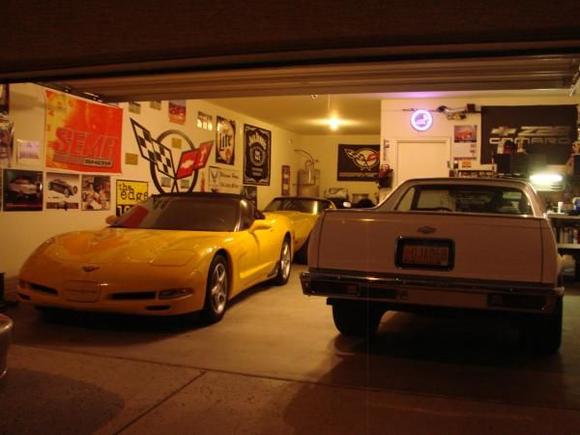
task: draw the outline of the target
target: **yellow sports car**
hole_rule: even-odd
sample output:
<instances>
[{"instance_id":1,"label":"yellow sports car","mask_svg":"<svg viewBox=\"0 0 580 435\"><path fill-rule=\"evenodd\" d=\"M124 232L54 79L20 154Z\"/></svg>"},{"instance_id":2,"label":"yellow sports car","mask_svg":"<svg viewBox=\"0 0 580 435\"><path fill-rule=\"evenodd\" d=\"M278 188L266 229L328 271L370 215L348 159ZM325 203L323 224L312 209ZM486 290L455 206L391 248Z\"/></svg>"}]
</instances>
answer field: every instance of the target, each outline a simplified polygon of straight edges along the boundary
<instances>
[{"instance_id":1,"label":"yellow sports car","mask_svg":"<svg viewBox=\"0 0 580 435\"><path fill-rule=\"evenodd\" d=\"M267 212L274 212L288 217L291 223L295 238L293 247L297 260L302 263L307 263L307 256L309 236L321 212L326 209L335 209L336 207L330 200L310 197L277 197L272 200L264 210Z\"/></svg>"},{"instance_id":2,"label":"yellow sports car","mask_svg":"<svg viewBox=\"0 0 580 435\"><path fill-rule=\"evenodd\" d=\"M238 195L205 193L155 195L118 218L107 219L111 226L97 231L84 231L67 233L45 241L30 257L21 268L18 292L20 299L41 308L58 308L152 315L174 315L199 311L208 323L218 322L223 316L229 300L241 291L261 282L270 280L279 285L285 284L289 278L292 259L293 232L287 217L273 213L266 215L257 210L251 202Z\"/></svg>"}]
</instances>

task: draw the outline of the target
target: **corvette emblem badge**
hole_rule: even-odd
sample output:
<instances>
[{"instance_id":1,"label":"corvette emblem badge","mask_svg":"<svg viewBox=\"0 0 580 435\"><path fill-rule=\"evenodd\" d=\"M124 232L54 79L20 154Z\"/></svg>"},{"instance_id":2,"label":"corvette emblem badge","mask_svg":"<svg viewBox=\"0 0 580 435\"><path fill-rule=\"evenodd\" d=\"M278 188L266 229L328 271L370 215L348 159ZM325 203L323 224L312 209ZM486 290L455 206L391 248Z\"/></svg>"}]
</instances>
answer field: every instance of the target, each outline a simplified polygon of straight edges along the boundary
<instances>
[{"instance_id":1,"label":"corvette emblem badge","mask_svg":"<svg viewBox=\"0 0 580 435\"><path fill-rule=\"evenodd\" d=\"M423 234L430 234L435 232L436 230L437 229L429 226L424 226L419 228L418 227L418 232L419 232Z\"/></svg>"},{"instance_id":2,"label":"corvette emblem badge","mask_svg":"<svg viewBox=\"0 0 580 435\"><path fill-rule=\"evenodd\" d=\"M82 270L86 272L91 272L96 270L100 268L99 266L95 265L84 265L83 267L82 265Z\"/></svg>"}]
</instances>

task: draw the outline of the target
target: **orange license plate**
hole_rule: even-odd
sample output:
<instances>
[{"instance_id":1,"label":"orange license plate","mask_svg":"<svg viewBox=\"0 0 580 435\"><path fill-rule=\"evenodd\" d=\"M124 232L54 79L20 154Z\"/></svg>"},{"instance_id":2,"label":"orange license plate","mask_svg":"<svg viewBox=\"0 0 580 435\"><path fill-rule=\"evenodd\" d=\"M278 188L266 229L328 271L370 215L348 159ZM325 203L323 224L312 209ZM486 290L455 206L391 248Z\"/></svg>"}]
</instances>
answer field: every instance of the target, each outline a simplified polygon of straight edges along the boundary
<instances>
[{"instance_id":1,"label":"orange license plate","mask_svg":"<svg viewBox=\"0 0 580 435\"><path fill-rule=\"evenodd\" d=\"M443 269L448 270L453 267L453 241L445 239L414 239L402 238L398 240L396 262L398 267L409 268Z\"/></svg>"}]
</instances>

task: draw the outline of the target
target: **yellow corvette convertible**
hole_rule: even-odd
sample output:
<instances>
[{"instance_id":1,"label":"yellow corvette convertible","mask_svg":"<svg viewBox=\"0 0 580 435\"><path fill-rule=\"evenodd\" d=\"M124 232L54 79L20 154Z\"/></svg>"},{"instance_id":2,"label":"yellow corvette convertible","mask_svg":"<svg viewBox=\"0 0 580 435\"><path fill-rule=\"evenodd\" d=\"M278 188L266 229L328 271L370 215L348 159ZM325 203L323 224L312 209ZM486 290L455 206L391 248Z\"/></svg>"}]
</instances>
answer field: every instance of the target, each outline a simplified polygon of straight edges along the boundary
<instances>
[{"instance_id":1,"label":"yellow corvette convertible","mask_svg":"<svg viewBox=\"0 0 580 435\"><path fill-rule=\"evenodd\" d=\"M223 316L229 300L238 293L258 283L270 280L279 285L285 284L289 278L292 259L293 232L287 217L273 213L264 214L254 208L251 202L238 195L205 193L155 195L143 203L135 206L105 229L67 233L50 239L37 248L21 268L18 293L21 300L39 307L154 315L174 315L199 311L208 323L218 322Z\"/></svg>"},{"instance_id":2,"label":"yellow corvette convertible","mask_svg":"<svg viewBox=\"0 0 580 435\"><path fill-rule=\"evenodd\" d=\"M277 197L272 200L265 209L266 212L273 212L284 215L290 220L294 234L294 244L293 248L296 255L296 259L302 263L307 263L307 255L309 236L321 212L326 209L336 209L335 205L329 200L325 199L309 197Z\"/></svg>"}]
</instances>

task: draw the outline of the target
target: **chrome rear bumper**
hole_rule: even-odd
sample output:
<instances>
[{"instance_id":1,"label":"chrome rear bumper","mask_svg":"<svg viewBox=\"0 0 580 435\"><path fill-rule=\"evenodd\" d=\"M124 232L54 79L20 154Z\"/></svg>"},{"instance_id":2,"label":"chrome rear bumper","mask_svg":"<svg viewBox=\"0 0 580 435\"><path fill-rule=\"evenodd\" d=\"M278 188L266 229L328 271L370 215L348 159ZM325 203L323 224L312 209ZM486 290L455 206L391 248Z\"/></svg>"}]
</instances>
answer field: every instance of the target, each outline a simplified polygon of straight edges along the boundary
<instances>
[{"instance_id":1,"label":"chrome rear bumper","mask_svg":"<svg viewBox=\"0 0 580 435\"><path fill-rule=\"evenodd\" d=\"M408 309L413 306L444 307L450 308L539 313L549 313L553 310L556 300L563 296L564 288L550 285L521 282L509 282L486 280L474 280L382 274L366 274L348 271L312 270L301 274L300 278L304 295L323 296L333 299L349 299L373 301L389 305L391 309Z\"/></svg>"}]
</instances>

